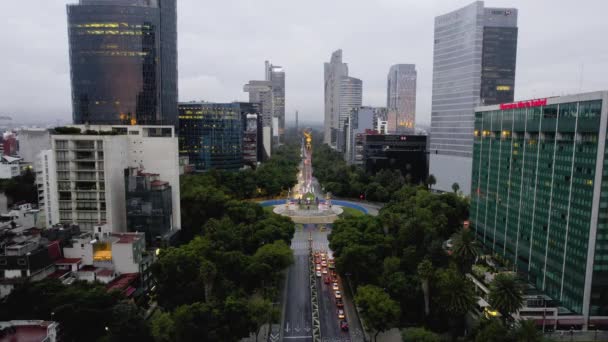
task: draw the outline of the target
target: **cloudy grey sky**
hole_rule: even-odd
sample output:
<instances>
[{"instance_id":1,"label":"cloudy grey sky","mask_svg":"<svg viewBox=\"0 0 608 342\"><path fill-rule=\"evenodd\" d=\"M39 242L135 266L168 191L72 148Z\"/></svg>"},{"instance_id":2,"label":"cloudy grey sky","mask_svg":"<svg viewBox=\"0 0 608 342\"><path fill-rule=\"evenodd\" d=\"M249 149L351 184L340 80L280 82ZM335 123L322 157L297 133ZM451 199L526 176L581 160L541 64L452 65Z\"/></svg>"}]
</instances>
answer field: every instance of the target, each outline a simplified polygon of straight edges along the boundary
<instances>
[{"instance_id":1,"label":"cloudy grey sky","mask_svg":"<svg viewBox=\"0 0 608 342\"><path fill-rule=\"evenodd\" d=\"M264 60L268 59L286 69L286 100L287 120L291 121L297 108L301 119L321 122L323 109L323 62L328 61L332 50L342 48L352 76L363 79L365 105L385 106L386 76L391 63L415 63L418 71L417 122L428 124L430 117L434 17L467 5L471 0L311 0L305 1L273 0L178 0L179 100L231 101L248 99L241 86L251 79L262 79ZM605 18L608 8L607 0L489 0L484 3L489 7L515 7L519 9L519 40L515 95L519 99L550 96L584 91L608 89L608 22ZM15 120L26 122L71 118L69 71L65 4L78 0L2 0L0 42L2 49L0 56L0 113L13 116Z\"/></svg>"}]
</instances>

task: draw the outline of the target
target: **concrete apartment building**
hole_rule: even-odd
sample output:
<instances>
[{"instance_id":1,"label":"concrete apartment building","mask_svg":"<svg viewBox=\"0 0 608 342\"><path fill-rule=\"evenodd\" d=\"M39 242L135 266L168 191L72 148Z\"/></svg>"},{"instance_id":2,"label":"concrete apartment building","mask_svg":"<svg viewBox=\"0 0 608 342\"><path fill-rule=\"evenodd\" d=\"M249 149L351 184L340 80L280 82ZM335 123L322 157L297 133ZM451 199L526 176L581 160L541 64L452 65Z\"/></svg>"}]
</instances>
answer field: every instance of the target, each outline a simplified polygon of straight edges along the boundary
<instances>
[{"instance_id":1,"label":"concrete apartment building","mask_svg":"<svg viewBox=\"0 0 608 342\"><path fill-rule=\"evenodd\" d=\"M39 161L41 169L38 173L38 185L48 226L59 223L76 223L85 231L92 229L94 225L106 224L118 232L127 231L125 184L125 169L132 167L139 168L158 175L160 179L171 184L173 213L180 213L178 141L173 126L74 125L67 128L55 129L52 135L52 149L41 153ZM171 229L179 229L181 225L180 214L173 214Z\"/></svg>"}]
</instances>

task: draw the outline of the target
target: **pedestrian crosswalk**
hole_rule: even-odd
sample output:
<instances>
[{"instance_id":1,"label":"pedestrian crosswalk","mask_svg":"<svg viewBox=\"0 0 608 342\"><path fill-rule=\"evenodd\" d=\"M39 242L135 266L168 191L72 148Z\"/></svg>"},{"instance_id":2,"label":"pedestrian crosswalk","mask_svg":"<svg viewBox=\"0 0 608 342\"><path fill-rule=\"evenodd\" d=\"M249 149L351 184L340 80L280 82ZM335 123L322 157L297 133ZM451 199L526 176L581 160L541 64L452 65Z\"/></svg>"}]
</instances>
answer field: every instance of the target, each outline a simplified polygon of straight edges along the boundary
<instances>
[{"instance_id":1,"label":"pedestrian crosswalk","mask_svg":"<svg viewBox=\"0 0 608 342\"><path fill-rule=\"evenodd\" d=\"M309 246L309 241L304 240L293 240L291 244L291 248L295 250L308 250ZM327 241L313 241L313 250L325 250L323 251L329 250L329 245Z\"/></svg>"}]
</instances>

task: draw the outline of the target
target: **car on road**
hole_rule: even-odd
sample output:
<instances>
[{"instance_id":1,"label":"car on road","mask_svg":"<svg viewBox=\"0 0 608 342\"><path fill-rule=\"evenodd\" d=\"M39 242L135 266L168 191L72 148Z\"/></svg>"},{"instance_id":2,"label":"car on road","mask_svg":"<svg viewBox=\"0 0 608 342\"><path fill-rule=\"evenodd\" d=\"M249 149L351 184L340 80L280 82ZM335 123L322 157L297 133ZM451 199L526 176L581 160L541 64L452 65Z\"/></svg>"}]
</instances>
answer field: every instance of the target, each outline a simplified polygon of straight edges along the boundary
<instances>
[{"instance_id":1,"label":"car on road","mask_svg":"<svg viewBox=\"0 0 608 342\"><path fill-rule=\"evenodd\" d=\"M319 271L321 270L321 267L318 263L316 266L316 270Z\"/></svg>"},{"instance_id":2,"label":"car on road","mask_svg":"<svg viewBox=\"0 0 608 342\"><path fill-rule=\"evenodd\" d=\"M345 319L345 317L344 310L340 309L338 311L338 318L341 320Z\"/></svg>"},{"instance_id":3,"label":"car on road","mask_svg":"<svg viewBox=\"0 0 608 342\"><path fill-rule=\"evenodd\" d=\"M336 304L338 308L340 308L344 307L344 304L342 299L336 299Z\"/></svg>"},{"instance_id":4,"label":"car on road","mask_svg":"<svg viewBox=\"0 0 608 342\"><path fill-rule=\"evenodd\" d=\"M329 284L330 283L330 279L327 275L325 278L324 276L324 282L325 284Z\"/></svg>"},{"instance_id":5,"label":"car on road","mask_svg":"<svg viewBox=\"0 0 608 342\"><path fill-rule=\"evenodd\" d=\"M338 290L339 291L335 291L335 298L337 299L341 299L342 297L341 292Z\"/></svg>"},{"instance_id":6,"label":"car on road","mask_svg":"<svg viewBox=\"0 0 608 342\"><path fill-rule=\"evenodd\" d=\"M334 282L332 287L334 291L335 289L335 291L339 290L339 287L337 282Z\"/></svg>"},{"instance_id":7,"label":"car on road","mask_svg":"<svg viewBox=\"0 0 608 342\"><path fill-rule=\"evenodd\" d=\"M323 274L328 274L327 268L323 268L322 271Z\"/></svg>"},{"instance_id":8,"label":"car on road","mask_svg":"<svg viewBox=\"0 0 608 342\"><path fill-rule=\"evenodd\" d=\"M321 277L322 275L320 271L316 271L316 275L317 277Z\"/></svg>"},{"instance_id":9,"label":"car on road","mask_svg":"<svg viewBox=\"0 0 608 342\"><path fill-rule=\"evenodd\" d=\"M348 325L347 321L344 320L340 322L340 327L342 331L348 331L349 326Z\"/></svg>"},{"instance_id":10,"label":"car on road","mask_svg":"<svg viewBox=\"0 0 608 342\"><path fill-rule=\"evenodd\" d=\"M322 261L321 264L321 266L326 267L327 267L327 262L326 261Z\"/></svg>"}]
</instances>

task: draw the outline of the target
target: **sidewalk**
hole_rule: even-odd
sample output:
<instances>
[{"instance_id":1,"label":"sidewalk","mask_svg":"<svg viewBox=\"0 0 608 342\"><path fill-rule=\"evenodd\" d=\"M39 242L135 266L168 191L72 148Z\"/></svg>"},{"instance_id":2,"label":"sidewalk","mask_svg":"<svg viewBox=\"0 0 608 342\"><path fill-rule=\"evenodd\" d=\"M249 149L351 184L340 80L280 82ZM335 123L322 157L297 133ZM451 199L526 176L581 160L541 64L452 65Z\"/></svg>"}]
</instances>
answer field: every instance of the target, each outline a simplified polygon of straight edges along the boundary
<instances>
[{"instance_id":1,"label":"sidewalk","mask_svg":"<svg viewBox=\"0 0 608 342\"><path fill-rule=\"evenodd\" d=\"M269 330L269 326L270 325L266 324L261 327L258 337L257 341L260 342L265 342L268 335ZM241 339L240 341L243 342L256 342L255 333L252 333L249 337Z\"/></svg>"},{"instance_id":2,"label":"sidewalk","mask_svg":"<svg viewBox=\"0 0 608 342\"><path fill-rule=\"evenodd\" d=\"M400 331L398 328L394 328L390 330L379 334L378 337L377 342L402 342L402 339Z\"/></svg>"},{"instance_id":3,"label":"sidewalk","mask_svg":"<svg viewBox=\"0 0 608 342\"><path fill-rule=\"evenodd\" d=\"M366 335L363 328L361 327L359 317L355 307L352 294L350 285L346 277L341 277L343 292L344 307L348 320L351 342L360 342L371 341L370 337Z\"/></svg>"}]
</instances>

